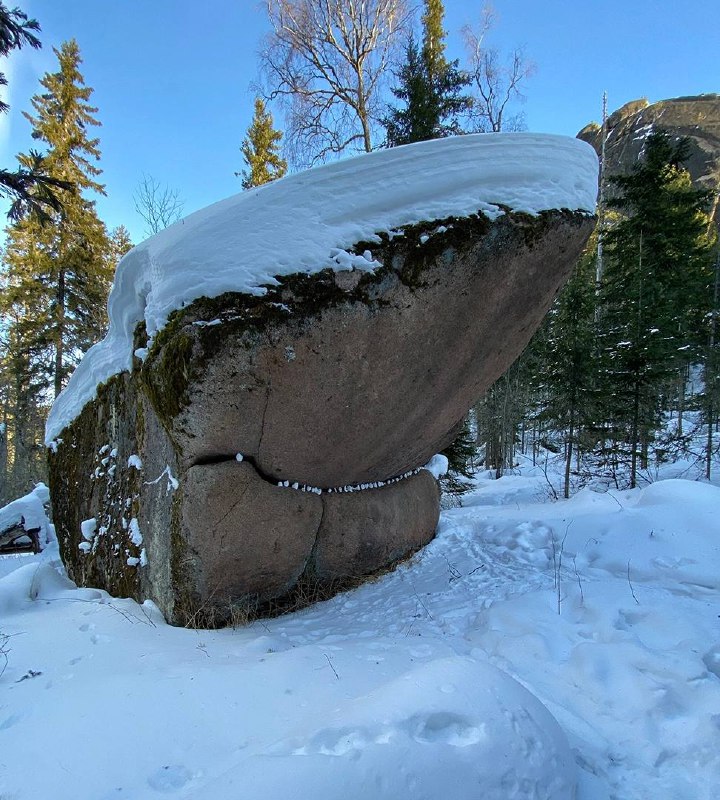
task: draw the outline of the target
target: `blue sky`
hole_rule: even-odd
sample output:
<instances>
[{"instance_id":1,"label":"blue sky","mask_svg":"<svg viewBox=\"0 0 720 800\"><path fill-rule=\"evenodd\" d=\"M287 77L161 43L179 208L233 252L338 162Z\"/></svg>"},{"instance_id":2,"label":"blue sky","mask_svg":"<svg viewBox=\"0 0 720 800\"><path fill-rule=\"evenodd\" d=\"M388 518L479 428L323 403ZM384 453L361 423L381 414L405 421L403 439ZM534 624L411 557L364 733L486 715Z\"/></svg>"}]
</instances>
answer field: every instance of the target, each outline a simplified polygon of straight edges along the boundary
<instances>
[{"instance_id":1,"label":"blue sky","mask_svg":"<svg viewBox=\"0 0 720 800\"><path fill-rule=\"evenodd\" d=\"M98 199L98 213L110 228L125 223L137 243L142 237L144 225L134 210L132 196L144 173L178 191L187 213L241 190L240 179L233 175L243 167L239 148L252 116L253 82L257 80L257 52L267 27L262 3L252 0L155 0L16 0L12 1L41 23L43 50L17 52L4 67L9 79L10 114L0 122L0 165L12 166L15 154L33 147L29 125L22 115L44 72L57 69L52 47L74 37L81 48L85 81L94 89L93 102L98 108L101 166L108 197ZM717 23L717 0L690 0L679 7L669 0L495 0L496 22L487 43L505 52L520 44L538 69L526 87L525 119L529 130L573 135L589 121L600 119L602 91L608 91L610 112L631 99L646 96L650 102L676 96L720 91L720 27ZM460 28L479 19L483 2L445 0L450 56L462 57Z\"/></svg>"}]
</instances>

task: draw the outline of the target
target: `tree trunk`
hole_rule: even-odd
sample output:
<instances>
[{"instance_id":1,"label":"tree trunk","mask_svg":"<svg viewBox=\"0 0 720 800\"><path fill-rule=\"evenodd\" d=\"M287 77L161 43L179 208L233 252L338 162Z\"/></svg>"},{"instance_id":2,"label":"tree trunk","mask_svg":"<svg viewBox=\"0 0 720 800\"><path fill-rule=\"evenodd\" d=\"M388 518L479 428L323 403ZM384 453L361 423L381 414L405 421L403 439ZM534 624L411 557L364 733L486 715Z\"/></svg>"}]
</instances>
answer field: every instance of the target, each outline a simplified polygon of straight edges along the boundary
<instances>
[{"instance_id":1,"label":"tree trunk","mask_svg":"<svg viewBox=\"0 0 720 800\"><path fill-rule=\"evenodd\" d=\"M683 418L685 402L686 389L688 377L688 365L683 365L679 378L678 393L678 412L677 433L678 437L682 437L683 433Z\"/></svg>"},{"instance_id":2,"label":"tree trunk","mask_svg":"<svg viewBox=\"0 0 720 800\"><path fill-rule=\"evenodd\" d=\"M538 431L537 422L533 420L533 427L532 450L532 459L533 467L535 467L537 463L538 447Z\"/></svg>"},{"instance_id":3,"label":"tree trunk","mask_svg":"<svg viewBox=\"0 0 720 800\"><path fill-rule=\"evenodd\" d=\"M570 480L571 464L573 452L574 424L574 410L571 408L570 415L569 427L566 451L564 485L564 495L565 499L568 499L570 495Z\"/></svg>"},{"instance_id":4,"label":"tree trunk","mask_svg":"<svg viewBox=\"0 0 720 800\"><path fill-rule=\"evenodd\" d=\"M705 476L709 482L711 478L711 470L713 446L713 415L714 413L713 400L710 394L707 408L708 428L706 445Z\"/></svg>"},{"instance_id":5,"label":"tree trunk","mask_svg":"<svg viewBox=\"0 0 720 800\"><path fill-rule=\"evenodd\" d=\"M56 296L56 329L54 379L54 395L56 399L62 390L63 376L63 367L65 328L65 278L64 271L61 269L58 276L58 282Z\"/></svg>"},{"instance_id":6,"label":"tree trunk","mask_svg":"<svg viewBox=\"0 0 720 800\"><path fill-rule=\"evenodd\" d=\"M639 418L640 390L639 383L637 380L634 386L633 409L633 414L630 439L631 453L631 461L630 488L636 488L637 463L639 440Z\"/></svg>"},{"instance_id":7,"label":"tree trunk","mask_svg":"<svg viewBox=\"0 0 720 800\"><path fill-rule=\"evenodd\" d=\"M715 267L713 301L711 316L711 326L708 345L708 353L705 366L705 389L707 401L707 420L708 430L706 446L706 465L705 473L706 479L710 481L713 446L713 427L715 423L714 417L716 412L715 407L715 394L718 390L716 371L718 367L715 351L715 342L718 311L718 302L720 291L720 252L716 258Z\"/></svg>"},{"instance_id":8,"label":"tree trunk","mask_svg":"<svg viewBox=\"0 0 720 800\"><path fill-rule=\"evenodd\" d=\"M3 420L0 424L0 506L4 506L9 500L7 489L8 484L7 435L7 424L8 420L7 407L3 415Z\"/></svg>"}]
</instances>

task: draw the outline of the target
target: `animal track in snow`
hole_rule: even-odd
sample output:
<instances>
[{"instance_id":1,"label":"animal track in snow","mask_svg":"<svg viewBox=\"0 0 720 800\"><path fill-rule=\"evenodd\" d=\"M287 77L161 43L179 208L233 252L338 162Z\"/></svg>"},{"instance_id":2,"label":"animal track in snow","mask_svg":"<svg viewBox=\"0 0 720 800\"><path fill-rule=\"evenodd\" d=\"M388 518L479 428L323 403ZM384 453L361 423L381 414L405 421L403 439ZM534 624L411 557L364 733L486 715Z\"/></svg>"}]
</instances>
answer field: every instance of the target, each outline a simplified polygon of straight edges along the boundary
<instances>
[{"instance_id":1,"label":"animal track in snow","mask_svg":"<svg viewBox=\"0 0 720 800\"><path fill-rule=\"evenodd\" d=\"M0 731L8 729L16 724L22 720L22 715L18 714L12 714L0 722Z\"/></svg>"},{"instance_id":2,"label":"animal track in snow","mask_svg":"<svg viewBox=\"0 0 720 800\"><path fill-rule=\"evenodd\" d=\"M293 755L316 755L343 756L356 754L372 745L383 745L402 737L408 737L421 745L449 745L455 747L465 747L477 744L487 736L483 725L478 725L462 715L447 711L437 711L416 715L396 723L382 725L375 728L361 727L327 728L319 731L306 743L301 745L295 744L290 751ZM287 751L283 748L273 754L281 754Z\"/></svg>"},{"instance_id":3,"label":"animal track in snow","mask_svg":"<svg viewBox=\"0 0 720 800\"><path fill-rule=\"evenodd\" d=\"M643 621L648 616L649 612L641 612L633 610L628 610L620 609L618 612L618 616L614 623L615 630L627 631L633 626Z\"/></svg>"}]
</instances>

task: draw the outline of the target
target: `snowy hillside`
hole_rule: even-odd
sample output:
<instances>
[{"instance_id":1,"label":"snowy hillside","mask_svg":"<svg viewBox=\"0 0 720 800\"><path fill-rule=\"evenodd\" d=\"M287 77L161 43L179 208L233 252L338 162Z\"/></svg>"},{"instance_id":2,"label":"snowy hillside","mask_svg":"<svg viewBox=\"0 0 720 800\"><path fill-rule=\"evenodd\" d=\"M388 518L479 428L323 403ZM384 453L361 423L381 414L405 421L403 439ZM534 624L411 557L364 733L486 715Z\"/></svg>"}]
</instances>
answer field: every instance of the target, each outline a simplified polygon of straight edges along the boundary
<instances>
[{"instance_id":1,"label":"snowy hillside","mask_svg":"<svg viewBox=\"0 0 720 800\"><path fill-rule=\"evenodd\" d=\"M378 266L370 250L358 256L346 251L357 243L377 241L377 233L427 220L483 212L492 218L504 213L500 206L530 213L556 208L594 212L597 189L597 156L589 145L573 138L542 134L516 133L472 135L419 143L369 154L319 167L221 201L182 220L133 249L119 265L108 305L110 327L106 339L88 352L53 407L47 426L48 446L94 396L97 385L131 366L135 325L144 319L150 337L163 327L170 313L201 296L214 297L229 291L264 294L263 286L277 284L275 277L301 271L373 269Z\"/></svg>"},{"instance_id":2,"label":"snowy hillside","mask_svg":"<svg viewBox=\"0 0 720 800\"><path fill-rule=\"evenodd\" d=\"M720 488L687 480L662 481L638 490L600 494L585 489L570 501L548 503L545 475L528 470L525 475L480 480L461 508L443 513L438 537L408 564L370 584L299 613L221 632L167 627L155 610L90 589L75 589L45 557L0 557L0 642L8 660L0 659L0 797L16 800L149 800L163 796L200 800L312 798L316 800L506 800L510 798L570 800L577 780L577 800L714 800L720 781L720 516Z\"/></svg>"}]
</instances>

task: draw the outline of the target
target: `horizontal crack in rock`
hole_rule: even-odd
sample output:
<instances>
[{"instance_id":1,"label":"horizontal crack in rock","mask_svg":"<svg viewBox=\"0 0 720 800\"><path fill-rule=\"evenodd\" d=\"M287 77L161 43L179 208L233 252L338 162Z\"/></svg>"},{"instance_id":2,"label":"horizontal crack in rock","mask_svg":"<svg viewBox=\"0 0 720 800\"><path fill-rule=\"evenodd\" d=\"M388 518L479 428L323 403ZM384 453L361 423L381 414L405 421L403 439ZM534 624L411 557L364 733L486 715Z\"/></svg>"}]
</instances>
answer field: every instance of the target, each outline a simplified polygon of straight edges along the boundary
<instances>
[{"instance_id":1,"label":"horizontal crack in rock","mask_svg":"<svg viewBox=\"0 0 720 800\"><path fill-rule=\"evenodd\" d=\"M286 480L280 481L265 473L259 468L254 457L240 454L217 454L200 458L191 464L191 468L195 466L206 466L224 463L231 461L246 462L250 464L258 476L264 481L276 487L317 494L348 493L354 493L386 487L407 479L419 473L425 467L418 467L384 480L330 487L316 487L305 484L299 481Z\"/></svg>"}]
</instances>

